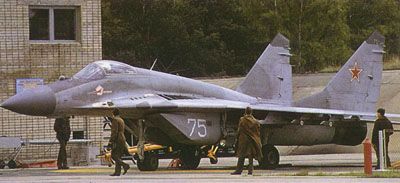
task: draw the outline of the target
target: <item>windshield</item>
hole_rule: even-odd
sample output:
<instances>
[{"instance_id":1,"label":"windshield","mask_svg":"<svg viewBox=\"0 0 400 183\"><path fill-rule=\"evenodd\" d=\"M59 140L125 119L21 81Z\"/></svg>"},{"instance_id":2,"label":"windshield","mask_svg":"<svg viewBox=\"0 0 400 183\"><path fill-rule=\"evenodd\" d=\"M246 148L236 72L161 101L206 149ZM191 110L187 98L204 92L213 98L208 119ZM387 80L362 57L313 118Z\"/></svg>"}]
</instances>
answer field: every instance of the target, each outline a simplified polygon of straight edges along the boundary
<instances>
[{"instance_id":1,"label":"windshield","mask_svg":"<svg viewBox=\"0 0 400 183\"><path fill-rule=\"evenodd\" d=\"M74 78L81 79L91 79L89 80L99 79L103 78L105 74L104 73L103 69L96 64L95 63L91 63L93 64L90 64L73 76Z\"/></svg>"},{"instance_id":2,"label":"windshield","mask_svg":"<svg viewBox=\"0 0 400 183\"><path fill-rule=\"evenodd\" d=\"M104 70L107 75L110 74L136 74L136 72L135 68L129 65L123 63L112 61L99 61L94 63L98 64L103 70Z\"/></svg>"},{"instance_id":3,"label":"windshield","mask_svg":"<svg viewBox=\"0 0 400 183\"><path fill-rule=\"evenodd\" d=\"M86 79L90 80L101 79L106 75L117 74L135 74L137 73L134 67L131 66L126 64L114 61L103 60L101 61L97 61L91 64L90 64L76 74L75 73L74 78L81 79Z\"/></svg>"}]
</instances>

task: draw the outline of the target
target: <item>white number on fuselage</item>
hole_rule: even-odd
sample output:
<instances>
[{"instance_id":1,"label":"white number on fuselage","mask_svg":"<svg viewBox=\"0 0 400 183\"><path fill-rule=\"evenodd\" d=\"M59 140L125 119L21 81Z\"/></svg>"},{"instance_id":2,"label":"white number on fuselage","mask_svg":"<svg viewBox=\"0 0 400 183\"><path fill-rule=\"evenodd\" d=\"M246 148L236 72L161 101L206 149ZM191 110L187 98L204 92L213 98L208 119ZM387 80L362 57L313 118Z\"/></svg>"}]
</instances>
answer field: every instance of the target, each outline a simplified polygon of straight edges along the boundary
<instances>
[{"instance_id":1,"label":"white number on fuselage","mask_svg":"<svg viewBox=\"0 0 400 183\"><path fill-rule=\"evenodd\" d=\"M190 136L192 136L193 135L196 130L198 135L200 137L205 137L207 134L206 124L206 120L202 119L189 119L188 118L187 123L192 125L191 131L189 135Z\"/></svg>"}]
</instances>

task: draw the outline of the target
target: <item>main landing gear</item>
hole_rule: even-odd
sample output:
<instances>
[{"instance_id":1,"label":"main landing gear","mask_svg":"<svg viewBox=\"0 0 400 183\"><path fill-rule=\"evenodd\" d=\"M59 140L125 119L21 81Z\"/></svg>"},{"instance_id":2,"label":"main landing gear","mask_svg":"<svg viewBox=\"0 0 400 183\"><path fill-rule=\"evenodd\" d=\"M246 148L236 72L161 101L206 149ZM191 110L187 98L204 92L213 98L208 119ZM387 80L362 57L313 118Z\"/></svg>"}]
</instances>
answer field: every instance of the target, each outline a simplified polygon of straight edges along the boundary
<instances>
[{"instance_id":1,"label":"main landing gear","mask_svg":"<svg viewBox=\"0 0 400 183\"><path fill-rule=\"evenodd\" d=\"M158 168L159 164L159 162L158 158L155 153L156 152L148 151L144 153L144 159L142 160L141 161L138 157L137 166L140 171L154 171Z\"/></svg>"},{"instance_id":2,"label":"main landing gear","mask_svg":"<svg viewBox=\"0 0 400 183\"><path fill-rule=\"evenodd\" d=\"M201 158L201 153L199 148L195 146L189 146L181 149L180 153L181 167L183 169L196 169L198 166L200 162Z\"/></svg>"},{"instance_id":3,"label":"main landing gear","mask_svg":"<svg viewBox=\"0 0 400 183\"><path fill-rule=\"evenodd\" d=\"M275 169L279 164L280 158L279 153L275 146L266 144L268 145L264 145L262 148L263 157L261 161L259 161L259 166L263 169Z\"/></svg>"}]
</instances>

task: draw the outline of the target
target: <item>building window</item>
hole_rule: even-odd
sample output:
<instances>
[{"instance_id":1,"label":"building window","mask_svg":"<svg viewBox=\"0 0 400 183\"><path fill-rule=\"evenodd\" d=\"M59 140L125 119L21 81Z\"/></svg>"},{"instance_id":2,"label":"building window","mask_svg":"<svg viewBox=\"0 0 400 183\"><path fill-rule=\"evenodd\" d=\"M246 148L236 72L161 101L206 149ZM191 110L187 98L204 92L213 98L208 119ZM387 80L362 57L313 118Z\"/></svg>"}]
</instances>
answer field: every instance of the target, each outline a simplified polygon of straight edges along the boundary
<instances>
[{"instance_id":1,"label":"building window","mask_svg":"<svg viewBox=\"0 0 400 183\"><path fill-rule=\"evenodd\" d=\"M30 30L29 37L30 40L43 41L78 41L79 22L78 18L79 8L75 7L36 7L34 6L29 8L29 26Z\"/></svg>"}]
</instances>

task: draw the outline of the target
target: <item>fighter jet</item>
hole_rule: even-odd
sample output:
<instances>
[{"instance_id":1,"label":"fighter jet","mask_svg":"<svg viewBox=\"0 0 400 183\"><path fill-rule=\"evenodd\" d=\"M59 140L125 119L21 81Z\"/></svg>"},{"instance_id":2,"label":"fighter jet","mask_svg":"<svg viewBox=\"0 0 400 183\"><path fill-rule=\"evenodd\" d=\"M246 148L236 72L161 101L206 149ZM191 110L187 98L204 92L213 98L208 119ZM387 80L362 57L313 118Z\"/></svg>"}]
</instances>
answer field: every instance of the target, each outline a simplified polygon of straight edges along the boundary
<instances>
[{"instance_id":1,"label":"fighter jet","mask_svg":"<svg viewBox=\"0 0 400 183\"><path fill-rule=\"evenodd\" d=\"M366 122L374 120L376 103L379 97L382 74L382 62L384 39L378 32L374 32L357 50L321 92L297 101L292 101L292 74L290 62L289 40L280 34L275 37L256 62L236 91L211 84L175 75L134 67L117 61L105 60L96 61L88 65L71 78L23 91L10 98L1 104L2 107L21 114L54 118L65 116L108 116L115 107L120 110L127 127L139 140L138 146L143 148L143 143L151 143L170 148L152 150L144 152L138 164L140 170L157 170L159 158L179 157L184 169L196 169L202 157L209 157L215 164L217 156L234 156L234 147L238 121L248 106L254 110L254 117L260 119L263 157L258 166L264 168L273 168L279 164L279 153L275 146L308 146L322 144L358 145L365 139L367 131Z\"/></svg>"}]
</instances>

